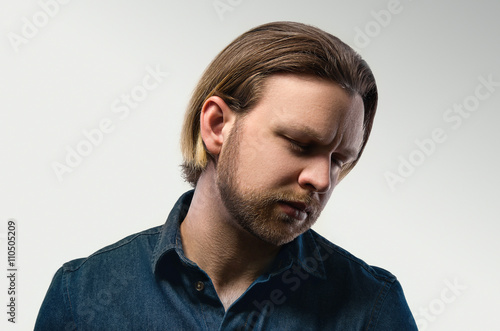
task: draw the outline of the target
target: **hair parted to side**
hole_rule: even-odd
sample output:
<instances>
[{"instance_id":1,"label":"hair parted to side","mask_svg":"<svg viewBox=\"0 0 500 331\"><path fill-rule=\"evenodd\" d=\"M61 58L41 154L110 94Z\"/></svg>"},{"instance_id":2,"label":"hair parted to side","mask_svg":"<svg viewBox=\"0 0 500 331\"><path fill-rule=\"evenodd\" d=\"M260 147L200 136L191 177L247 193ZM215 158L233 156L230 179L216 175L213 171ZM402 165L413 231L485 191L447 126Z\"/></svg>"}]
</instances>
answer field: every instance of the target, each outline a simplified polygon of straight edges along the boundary
<instances>
[{"instance_id":1,"label":"hair parted to side","mask_svg":"<svg viewBox=\"0 0 500 331\"><path fill-rule=\"evenodd\" d=\"M307 74L336 82L351 94L358 94L362 97L364 105L364 135L361 150L357 159L342 170L341 177L345 176L354 166L361 155L370 134L377 105L378 95L376 83L371 70L365 61L351 48L336 37L315 27L295 22L273 22L256 27L238 37L217 55L205 71L194 91L186 113L181 135L181 147L184 161L182 165L184 178L194 186L207 165L211 157L205 149L200 132L200 115L203 104L210 96L217 96L223 99L233 112L243 114L251 109L260 99L265 79L275 73L286 73Z\"/></svg>"}]
</instances>

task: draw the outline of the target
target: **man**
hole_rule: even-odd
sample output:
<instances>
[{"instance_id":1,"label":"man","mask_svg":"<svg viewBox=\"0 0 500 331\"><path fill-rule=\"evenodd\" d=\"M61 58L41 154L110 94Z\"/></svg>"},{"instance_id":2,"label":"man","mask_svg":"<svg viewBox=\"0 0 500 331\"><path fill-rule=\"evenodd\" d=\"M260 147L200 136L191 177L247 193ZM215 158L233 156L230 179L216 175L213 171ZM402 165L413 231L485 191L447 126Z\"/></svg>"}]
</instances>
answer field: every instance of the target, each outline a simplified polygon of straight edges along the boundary
<instances>
[{"instance_id":1,"label":"man","mask_svg":"<svg viewBox=\"0 0 500 331\"><path fill-rule=\"evenodd\" d=\"M278 22L259 26L240 36L218 55L206 70L195 91L187 112L182 134L183 168L185 177L195 189L183 195L174 207L164 225L128 237L85 258L68 262L56 273L40 311L35 330L251 330L417 330L399 283L393 275L382 269L368 265L328 241L310 229L328 200L335 186L357 163L369 136L377 103L377 89L373 75L366 63L350 48L338 39L314 27L290 22Z\"/></svg>"}]
</instances>

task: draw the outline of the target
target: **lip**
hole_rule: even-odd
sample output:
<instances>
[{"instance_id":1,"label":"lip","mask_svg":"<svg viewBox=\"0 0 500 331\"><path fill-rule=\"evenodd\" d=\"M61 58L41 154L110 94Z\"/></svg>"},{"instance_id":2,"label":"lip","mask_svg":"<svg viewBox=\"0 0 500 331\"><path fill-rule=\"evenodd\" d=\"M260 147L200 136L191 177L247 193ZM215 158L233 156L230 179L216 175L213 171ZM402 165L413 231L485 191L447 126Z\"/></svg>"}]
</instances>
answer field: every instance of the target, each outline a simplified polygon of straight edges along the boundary
<instances>
[{"instance_id":1,"label":"lip","mask_svg":"<svg viewBox=\"0 0 500 331\"><path fill-rule=\"evenodd\" d=\"M299 221L303 221L307 218L309 210L308 211L308 207L305 203L298 201L280 201L279 203L282 208L287 215Z\"/></svg>"},{"instance_id":2,"label":"lip","mask_svg":"<svg viewBox=\"0 0 500 331\"><path fill-rule=\"evenodd\" d=\"M283 201L283 203L287 204L298 210L306 212L307 208L307 205L305 203L297 201Z\"/></svg>"}]
</instances>

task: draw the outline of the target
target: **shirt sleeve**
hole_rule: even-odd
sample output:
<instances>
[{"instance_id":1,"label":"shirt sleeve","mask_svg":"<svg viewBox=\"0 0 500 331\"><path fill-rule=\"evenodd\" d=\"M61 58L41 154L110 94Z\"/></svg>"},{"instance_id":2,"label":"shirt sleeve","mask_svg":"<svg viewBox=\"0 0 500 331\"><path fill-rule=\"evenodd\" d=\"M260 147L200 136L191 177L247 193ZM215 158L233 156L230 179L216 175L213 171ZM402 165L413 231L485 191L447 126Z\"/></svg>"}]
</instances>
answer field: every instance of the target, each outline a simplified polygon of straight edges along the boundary
<instances>
[{"instance_id":1,"label":"shirt sleeve","mask_svg":"<svg viewBox=\"0 0 500 331\"><path fill-rule=\"evenodd\" d=\"M64 283L64 272L62 266L55 274L39 311L34 329L35 331L56 330L62 330L67 331L72 330L76 330L76 326L72 318L70 302Z\"/></svg>"},{"instance_id":2,"label":"shirt sleeve","mask_svg":"<svg viewBox=\"0 0 500 331\"><path fill-rule=\"evenodd\" d=\"M395 330L400 331L418 331L418 329L412 314L409 308L400 283L396 280L392 285L387 295L383 301L378 316L374 321L373 327L368 330L385 331Z\"/></svg>"}]
</instances>

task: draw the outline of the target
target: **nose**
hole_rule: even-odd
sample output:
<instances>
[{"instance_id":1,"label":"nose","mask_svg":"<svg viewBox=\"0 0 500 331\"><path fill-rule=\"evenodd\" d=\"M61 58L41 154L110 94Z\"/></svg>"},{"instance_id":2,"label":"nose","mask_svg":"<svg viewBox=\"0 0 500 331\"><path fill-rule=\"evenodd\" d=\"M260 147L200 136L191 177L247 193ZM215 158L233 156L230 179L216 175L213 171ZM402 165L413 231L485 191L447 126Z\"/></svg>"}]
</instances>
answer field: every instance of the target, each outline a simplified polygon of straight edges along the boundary
<instances>
[{"instance_id":1,"label":"nose","mask_svg":"<svg viewBox=\"0 0 500 331\"><path fill-rule=\"evenodd\" d=\"M325 193L329 191L335 178L335 172L339 172L336 168L332 173L332 168L331 161L329 157L317 156L307 161L300 174L298 180L299 185L303 188L314 192L321 193Z\"/></svg>"}]
</instances>

